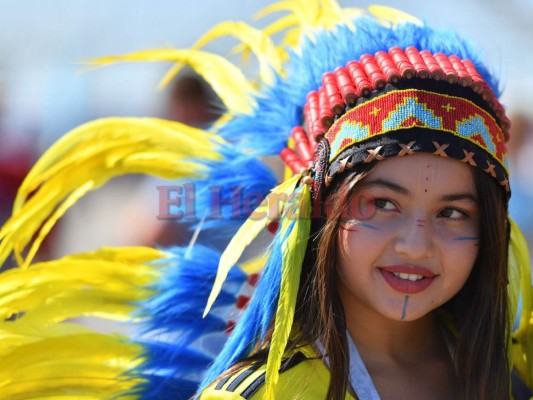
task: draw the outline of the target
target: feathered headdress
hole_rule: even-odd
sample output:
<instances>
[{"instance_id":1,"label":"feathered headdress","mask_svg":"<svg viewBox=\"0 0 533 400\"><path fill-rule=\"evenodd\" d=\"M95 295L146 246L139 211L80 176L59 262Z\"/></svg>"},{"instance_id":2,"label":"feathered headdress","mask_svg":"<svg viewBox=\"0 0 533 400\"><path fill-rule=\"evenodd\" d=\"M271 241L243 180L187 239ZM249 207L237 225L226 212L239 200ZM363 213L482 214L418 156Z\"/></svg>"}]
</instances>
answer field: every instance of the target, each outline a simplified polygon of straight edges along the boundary
<instances>
[{"instance_id":1,"label":"feathered headdress","mask_svg":"<svg viewBox=\"0 0 533 400\"><path fill-rule=\"evenodd\" d=\"M0 262L13 253L21 268L0 273L3 311L0 391L5 399L40 398L64 395L103 398L187 399L238 360L244 358L272 330L266 375L266 395L271 397L292 325L301 267L309 235L311 210L331 181L345 169L391 156L423 151L439 152L487 170L507 193L508 186L504 147L509 125L498 99L497 83L468 44L451 32L434 31L408 15L383 7L372 7L367 11L342 8L333 0L292 0L275 3L261 12L260 17L276 12L288 12L260 31L244 23L226 22L217 25L188 50L151 50L92 61L99 65L123 61L171 61L176 63L162 80L164 86L187 64L205 78L222 100L228 111L210 132L173 122L149 118L108 118L83 125L62 138L38 161L20 188L12 215L0 232ZM144 173L195 184L198 210L212 210L214 200L208 188L217 185L222 199L244 198L261 195L266 199L254 210L239 200L221 211L221 218L209 219L209 212L201 216L205 233L191 249L156 250L144 248L106 249L47 262L31 264L40 244L55 223L79 198L115 177L126 173ZM512 302L515 365L528 384L533 379L529 328L531 313L529 263L524 240L513 223L511 238L509 289ZM237 50L258 56L259 76L252 81L224 57L199 50L209 41L229 34L242 42ZM98 334L65 320L81 315L95 315L113 319L137 321L141 329L136 339ZM358 126L359 113L377 113L395 105L386 94L402 91L405 107L385 124ZM259 233L280 224L266 253L234 268L243 252ZM288 167L287 179L281 184L259 157L281 154ZM228 246L223 255L201 243L211 230L227 236ZM451 108L464 110L464 114L450 118L427 105L444 103L437 96L447 96ZM452 145L419 138L417 128L429 128L441 132ZM425 79L428 83L414 94L402 86L403 80ZM376 142L376 138L388 139L388 132L404 130L403 140ZM442 81L455 88L448 93L441 88ZM386 95L373 98L375 89Z\"/></svg>"}]
</instances>

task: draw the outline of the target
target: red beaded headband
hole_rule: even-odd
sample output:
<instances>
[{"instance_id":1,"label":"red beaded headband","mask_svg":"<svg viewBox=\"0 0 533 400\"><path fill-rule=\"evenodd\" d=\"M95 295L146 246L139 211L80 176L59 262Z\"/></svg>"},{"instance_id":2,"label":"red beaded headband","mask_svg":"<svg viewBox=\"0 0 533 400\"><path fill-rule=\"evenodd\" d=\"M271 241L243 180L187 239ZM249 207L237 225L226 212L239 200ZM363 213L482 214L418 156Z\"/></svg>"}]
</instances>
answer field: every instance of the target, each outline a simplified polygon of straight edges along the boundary
<instances>
[{"instance_id":1,"label":"red beaded headband","mask_svg":"<svg viewBox=\"0 0 533 400\"><path fill-rule=\"evenodd\" d=\"M358 98L367 96L374 90L380 90L388 83L396 83L401 79L409 79L416 78L446 81L451 84L457 84L470 88L483 97L494 113L508 141L510 122L505 114L505 110L494 94L492 90L477 71L473 64L470 60L462 60L455 55L447 56L442 53L433 54L426 50L419 51L414 47L409 47L404 50L394 46L387 52L383 51L377 52L374 56L367 54L361 56L359 61L351 61L344 67L338 67L333 73L329 72L324 74L322 78L322 87L317 91L313 91L308 94L306 104L304 108L304 117L310 141L315 148L320 139L332 124L336 115L343 115L346 106L353 107Z\"/></svg>"}]
</instances>

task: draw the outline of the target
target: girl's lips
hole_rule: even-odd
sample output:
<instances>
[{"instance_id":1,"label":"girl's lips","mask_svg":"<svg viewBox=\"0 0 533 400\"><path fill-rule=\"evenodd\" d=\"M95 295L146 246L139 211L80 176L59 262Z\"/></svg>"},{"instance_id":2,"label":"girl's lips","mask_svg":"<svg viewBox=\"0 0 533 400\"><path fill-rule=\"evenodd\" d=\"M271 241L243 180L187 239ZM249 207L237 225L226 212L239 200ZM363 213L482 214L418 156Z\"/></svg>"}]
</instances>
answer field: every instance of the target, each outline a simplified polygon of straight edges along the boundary
<instances>
[{"instance_id":1,"label":"girl's lips","mask_svg":"<svg viewBox=\"0 0 533 400\"><path fill-rule=\"evenodd\" d=\"M378 268L378 269L386 281L392 289L403 294L415 294L421 292L429 287L437 275L434 274L430 271L424 268L416 267L412 267L406 268L406 266L401 266L395 267ZM403 279L397 276L399 274L417 275L422 276L422 279L415 280Z\"/></svg>"}]
</instances>

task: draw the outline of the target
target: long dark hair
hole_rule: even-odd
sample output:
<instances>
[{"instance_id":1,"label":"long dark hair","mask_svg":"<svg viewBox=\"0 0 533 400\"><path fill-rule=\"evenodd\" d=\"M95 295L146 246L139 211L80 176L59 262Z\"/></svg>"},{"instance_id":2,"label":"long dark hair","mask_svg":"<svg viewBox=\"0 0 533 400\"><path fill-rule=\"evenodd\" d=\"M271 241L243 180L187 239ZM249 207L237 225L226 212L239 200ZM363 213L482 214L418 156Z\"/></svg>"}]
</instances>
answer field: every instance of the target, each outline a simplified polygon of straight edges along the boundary
<instances>
[{"instance_id":1,"label":"long dark hair","mask_svg":"<svg viewBox=\"0 0 533 400\"><path fill-rule=\"evenodd\" d=\"M458 333L455 346L454 362L456 374L457 390L460 399L509 399L510 387L510 376L508 356L509 321L507 285L507 261L506 204L503 193L494 180L478 168L472 168L479 200L480 224L480 236L479 253L471 274L461 291L444 306L451 311ZM334 187L327 201L334 204L331 214L324 220L316 219L313 223L314 236L310 238L302 272L295 316L295 325L298 329L298 336L292 346L314 343L318 338L323 344L329 358L331 377L327 398L331 400L344 400L349 382L348 373L349 364L347 351L345 314L337 290L337 234L343 209L342 205L347 206L346 195L350 195L357 183L366 175L353 173Z\"/></svg>"}]
</instances>

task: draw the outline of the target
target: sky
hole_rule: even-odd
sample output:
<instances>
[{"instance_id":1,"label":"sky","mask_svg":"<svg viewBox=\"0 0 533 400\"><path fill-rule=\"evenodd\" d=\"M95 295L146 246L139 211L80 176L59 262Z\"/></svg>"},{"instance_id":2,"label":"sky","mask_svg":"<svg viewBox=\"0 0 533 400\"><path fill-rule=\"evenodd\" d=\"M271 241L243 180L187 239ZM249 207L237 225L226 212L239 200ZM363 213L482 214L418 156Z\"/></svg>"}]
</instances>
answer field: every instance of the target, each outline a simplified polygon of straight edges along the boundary
<instances>
[{"instance_id":1,"label":"sky","mask_svg":"<svg viewBox=\"0 0 533 400\"><path fill-rule=\"evenodd\" d=\"M182 0L55 0L44 2L40 0L1 0L2 10L0 17L0 91L3 108L2 126L12 140L30 137L42 151L64 133L82 123L95 118L118 115L160 116L166 93L157 89L157 83L167 66L159 64L123 64L87 71L83 70L83 61L91 58L161 47L187 48L213 25L224 20L243 20L251 23L253 14L272 2L265 0L198 0L194 2ZM504 90L503 102L511 113L533 110L533 74L526 73L533 62L532 46L533 40L533 1L453 0L444 2L390 0L379 4L396 7L414 15L434 26L453 28L479 46L493 72L500 76ZM229 40L218 40L207 49L226 55L235 43ZM344 1L339 1L343 6L366 7L374 1Z\"/></svg>"}]
</instances>

